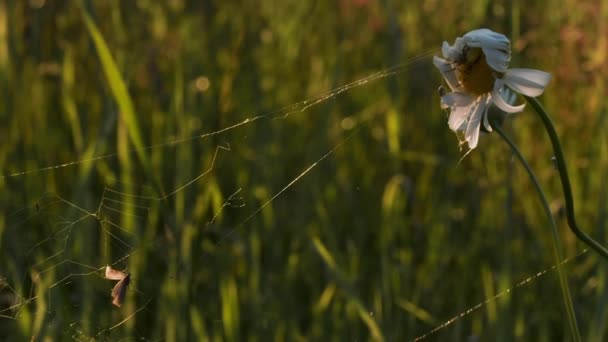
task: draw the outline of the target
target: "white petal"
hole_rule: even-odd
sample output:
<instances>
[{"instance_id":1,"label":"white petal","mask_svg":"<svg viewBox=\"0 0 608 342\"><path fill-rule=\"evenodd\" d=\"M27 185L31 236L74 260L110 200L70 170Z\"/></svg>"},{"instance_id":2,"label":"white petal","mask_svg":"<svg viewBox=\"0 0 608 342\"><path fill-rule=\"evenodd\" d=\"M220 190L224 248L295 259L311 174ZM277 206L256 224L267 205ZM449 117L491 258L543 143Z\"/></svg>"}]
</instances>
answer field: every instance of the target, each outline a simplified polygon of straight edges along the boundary
<instances>
[{"instance_id":1,"label":"white petal","mask_svg":"<svg viewBox=\"0 0 608 342\"><path fill-rule=\"evenodd\" d=\"M517 99L517 93L511 89L507 87L502 87L500 90L500 94L506 102L510 104L514 104ZM502 84L504 85L504 81Z\"/></svg>"},{"instance_id":2,"label":"white petal","mask_svg":"<svg viewBox=\"0 0 608 342\"><path fill-rule=\"evenodd\" d=\"M515 113L523 111L525 107L525 103L518 106L513 106L506 102L503 98L500 93L504 83L498 80L495 83L494 89L491 96L494 103L500 109L508 113Z\"/></svg>"},{"instance_id":3,"label":"white petal","mask_svg":"<svg viewBox=\"0 0 608 342\"><path fill-rule=\"evenodd\" d=\"M488 111L490 108L490 106L491 96L487 96L486 99L486 109L483 114L483 123L485 128L488 132L492 132L493 130L493 129L489 122L488 117Z\"/></svg>"},{"instance_id":4,"label":"white petal","mask_svg":"<svg viewBox=\"0 0 608 342\"><path fill-rule=\"evenodd\" d=\"M449 107L458 107L469 106L475 99L471 96L465 93L459 92L451 92L442 96L441 99L442 104L444 104Z\"/></svg>"},{"instance_id":5,"label":"white petal","mask_svg":"<svg viewBox=\"0 0 608 342\"><path fill-rule=\"evenodd\" d=\"M475 104L464 107L455 107L451 110L448 121L449 128L454 132L464 130L463 124L465 124L467 120L468 116L471 111L471 107Z\"/></svg>"},{"instance_id":6,"label":"white petal","mask_svg":"<svg viewBox=\"0 0 608 342\"><path fill-rule=\"evenodd\" d=\"M508 69L504 76L503 80L505 84L515 91L526 96L535 97L541 95L551 78L551 74L539 70L529 69Z\"/></svg>"},{"instance_id":7,"label":"white petal","mask_svg":"<svg viewBox=\"0 0 608 342\"><path fill-rule=\"evenodd\" d=\"M445 40L442 45L442 55L446 58L452 59L450 57L453 53L453 49L451 45L449 45Z\"/></svg>"},{"instance_id":8,"label":"white petal","mask_svg":"<svg viewBox=\"0 0 608 342\"><path fill-rule=\"evenodd\" d=\"M458 81L456 77L455 71L455 67L446 60L440 57L434 56L433 59L433 63L441 73L451 89L453 91L458 89Z\"/></svg>"},{"instance_id":9,"label":"white petal","mask_svg":"<svg viewBox=\"0 0 608 342\"><path fill-rule=\"evenodd\" d=\"M510 41L506 36L492 31L488 29L479 29L468 32L463 38L468 46L475 47L487 48L492 49L501 50L508 53L510 52Z\"/></svg>"},{"instance_id":10,"label":"white petal","mask_svg":"<svg viewBox=\"0 0 608 342\"><path fill-rule=\"evenodd\" d=\"M468 143L469 148L473 149L477 146L479 138L480 126L481 121L483 114L487 108L485 101L481 103L477 102L476 108L472 108L473 111L469 118L465 134L465 139Z\"/></svg>"},{"instance_id":11,"label":"white petal","mask_svg":"<svg viewBox=\"0 0 608 342\"><path fill-rule=\"evenodd\" d=\"M510 59L510 40L505 36L487 29L478 29L480 30L475 30L468 33L463 37L466 41L466 45L473 47L480 47L483 51L489 66L496 71L500 72L504 72L507 70Z\"/></svg>"},{"instance_id":12,"label":"white petal","mask_svg":"<svg viewBox=\"0 0 608 342\"><path fill-rule=\"evenodd\" d=\"M486 57L486 61L489 66L494 70L498 72L506 72L509 65L510 59L510 54L504 51L495 49L482 48L483 52Z\"/></svg>"},{"instance_id":13,"label":"white petal","mask_svg":"<svg viewBox=\"0 0 608 342\"><path fill-rule=\"evenodd\" d=\"M488 119L488 115L487 110L483 115L483 123L484 127L488 132L492 132L493 130L492 126L490 124Z\"/></svg>"},{"instance_id":14,"label":"white petal","mask_svg":"<svg viewBox=\"0 0 608 342\"><path fill-rule=\"evenodd\" d=\"M461 52L464 47L466 42L463 38L458 37L455 41L454 45L450 46L447 42L444 41L442 45L442 53L444 57L452 61L457 60Z\"/></svg>"}]
</instances>

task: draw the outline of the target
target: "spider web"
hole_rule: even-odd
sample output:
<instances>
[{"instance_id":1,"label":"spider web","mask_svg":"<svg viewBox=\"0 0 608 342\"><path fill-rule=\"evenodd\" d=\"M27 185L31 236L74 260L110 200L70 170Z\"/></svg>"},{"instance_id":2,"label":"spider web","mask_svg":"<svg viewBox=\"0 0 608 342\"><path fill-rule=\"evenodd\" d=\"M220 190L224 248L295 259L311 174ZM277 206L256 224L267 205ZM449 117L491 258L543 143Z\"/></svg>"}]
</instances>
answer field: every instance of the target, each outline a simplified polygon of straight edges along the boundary
<instances>
[{"instance_id":1,"label":"spider web","mask_svg":"<svg viewBox=\"0 0 608 342\"><path fill-rule=\"evenodd\" d=\"M156 299L146 290L145 277L135 277L128 292L131 304L119 309L112 308L109 293L114 283L103 278L106 265L128 271L129 261L141 254L154 253L155 249L166 249L176 238L166 222L160 224L164 228L159 235L148 237L140 231L129 230L121 222L132 220L137 227L145 226L151 218L147 216L153 207L161 207L164 212L171 215L167 202L177 194L195 190L217 171L223 159L233 151L229 142L216 146L206 169L188 181L160 196L154 186L145 184L126 184L118 180L103 185L102 195L96 203L77 202L64 198L62 194L51 192L43 194L31 205L15 212L7 218L13 223L7 229L12 232L42 229L48 234L42 239L34 240L26 236L19 238L17 244L22 253L16 253L29 272L20 279L0 278L0 319L17 322L22 315L31 315L38 324L60 325L68 337L80 341L117 339L116 330L123 325L132 323L135 316L153 310L149 305ZM240 229L247 229L247 223L261 215L265 208L276 200L339 150L347 146L351 138L376 117L372 114L360 118L353 129L325 153L318 156L300 171L290 176L290 181L248 212L249 206L242 194L249 189L235 188L221 190L225 197L198 229L214 235L213 248L221 248L228 239L239 240L234 236ZM312 98L301 101L269 113L252 115L241 121L214 131L185 138L173 139L146 147L147 150L176 147L218 137L265 120L288 120L291 115L301 114L344 93L382 79L399 74L433 54L435 50L400 65L380 71ZM14 172L1 176L5 180L18 180L31 176L38 177L43 173L79 167L84 164L95 163L119 157L116 152L44 167ZM449 326L492 301L543 276L553 268L548 268L516 284L499 294L465 310L416 338L422 340ZM66 308L77 308L84 294L95 296L97 305L103 307L100 321L95 323L71 317L57 317ZM106 248L102 256L93 255L87 260L73 257L90 241L82 241L86 231L103 241ZM216 221L226 213L241 217L237 222L229 225L216 225ZM83 283L93 283L93 290L71 296L65 294L72 288L84 288ZM210 315L213 322L221 325L223 317ZM141 340L147 333L135 330ZM127 152L132 155L139 151L133 149Z\"/></svg>"}]
</instances>

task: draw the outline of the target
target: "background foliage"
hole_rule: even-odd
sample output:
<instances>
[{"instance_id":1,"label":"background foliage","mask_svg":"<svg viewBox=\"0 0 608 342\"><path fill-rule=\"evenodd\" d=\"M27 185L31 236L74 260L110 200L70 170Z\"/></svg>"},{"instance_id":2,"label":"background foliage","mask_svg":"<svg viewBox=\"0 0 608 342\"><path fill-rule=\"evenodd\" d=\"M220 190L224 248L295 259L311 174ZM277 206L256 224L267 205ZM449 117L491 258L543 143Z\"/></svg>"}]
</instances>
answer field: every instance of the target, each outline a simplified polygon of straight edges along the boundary
<instances>
[{"instance_id":1,"label":"background foliage","mask_svg":"<svg viewBox=\"0 0 608 342\"><path fill-rule=\"evenodd\" d=\"M497 135L485 135L479 148L464 158L440 108L436 89L442 82L430 59L445 39L450 42L473 28L487 27L512 37L514 67L539 68L555 76L542 99L558 126L569 163L580 225L599 241L606 241L608 147L605 97L608 7L606 1L423 1L357 0L323 1L234 0L212 1L7 1L0 3L0 165L4 176L0 180L0 339L112 340L128 338L160 340L410 340L552 265L549 228L528 178ZM564 340L568 335L555 272L548 272L427 337L432 340ZM566 265L578 318L585 340L600 340L608 335L608 294L605 263L588 251ZM567 228L562 216L563 203L549 144L538 120L528 110L507 125L546 187L561 228L565 254L572 258L584 250ZM111 282L102 278L105 264L130 271L133 281L125 304L119 309L110 305ZM395 72L327 98L317 96L387 68L405 64ZM324 99L312 107L298 101ZM69 166L43 169L72 162Z\"/></svg>"}]
</instances>

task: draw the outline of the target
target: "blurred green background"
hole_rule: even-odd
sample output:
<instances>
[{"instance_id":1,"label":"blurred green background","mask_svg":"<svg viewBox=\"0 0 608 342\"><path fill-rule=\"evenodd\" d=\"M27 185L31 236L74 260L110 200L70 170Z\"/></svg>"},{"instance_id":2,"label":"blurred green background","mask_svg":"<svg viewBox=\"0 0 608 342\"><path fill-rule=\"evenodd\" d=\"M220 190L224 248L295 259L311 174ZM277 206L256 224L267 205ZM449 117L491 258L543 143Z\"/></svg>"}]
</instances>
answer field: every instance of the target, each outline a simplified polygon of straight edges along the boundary
<instances>
[{"instance_id":1,"label":"blurred green background","mask_svg":"<svg viewBox=\"0 0 608 342\"><path fill-rule=\"evenodd\" d=\"M505 144L494 133L483 137L479 148L464 158L439 106L437 87L443 82L430 61L445 39L450 42L472 29L487 27L510 36L513 44L512 66L536 68L553 73L552 81L541 99L556 121L570 168L580 226L605 244L608 209L608 146L605 98L607 94L608 1L407 1L373 0L299 1L260 0L82 1L7 0L0 3L0 245L0 340L32 340L301 341L411 340L552 265L550 230L530 181ZM575 258L565 265L582 334L588 342L608 338L608 288L605 262L583 249L565 225L560 185L551 161L552 151L538 119L528 110L506 126L529 160L549 195L560 228L565 256ZM551 271L485 305L428 336L426 340L560 341L569 337L556 273ZM105 264L131 272L132 283L122 308L111 305L110 291L115 282L102 278ZM379 76L341 92L327 92L378 72Z\"/></svg>"}]
</instances>

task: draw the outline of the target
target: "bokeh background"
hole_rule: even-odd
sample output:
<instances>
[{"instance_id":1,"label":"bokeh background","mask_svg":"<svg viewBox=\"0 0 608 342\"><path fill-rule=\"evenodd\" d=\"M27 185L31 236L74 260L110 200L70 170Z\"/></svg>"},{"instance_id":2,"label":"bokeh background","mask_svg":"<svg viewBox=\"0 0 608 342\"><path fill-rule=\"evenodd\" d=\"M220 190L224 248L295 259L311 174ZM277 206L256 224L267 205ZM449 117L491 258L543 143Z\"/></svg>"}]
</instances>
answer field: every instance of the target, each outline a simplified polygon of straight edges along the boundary
<instances>
[{"instance_id":1,"label":"bokeh background","mask_svg":"<svg viewBox=\"0 0 608 342\"><path fill-rule=\"evenodd\" d=\"M538 68L554 75L542 101L556 122L571 173L580 227L606 245L608 158L606 95L608 36L608 1L414 1L362 0L82 1L6 0L0 3L0 334L1 340L69 340L264 341L413 340L489 298L486 304L428 336L426 340L558 341L570 338L551 252L550 228L529 179L502 140L494 134L484 136L478 149L465 157L440 108L437 89L443 82L431 62L444 40L451 42L471 29L486 27L505 34L513 40L512 66ZM530 162L548 194L559 225L565 255L574 259L565 264L583 339L596 342L608 337L608 294L605 262L579 244L564 223L562 191L551 159L552 151L537 116L528 110L507 123L507 129ZM102 278L105 264L129 271L133 280L121 309L110 304L113 282ZM514 289L516 283L547 269L546 273ZM330 91L374 74L368 82L355 83L342 91Z\"/></svg>"}]
</instances>

